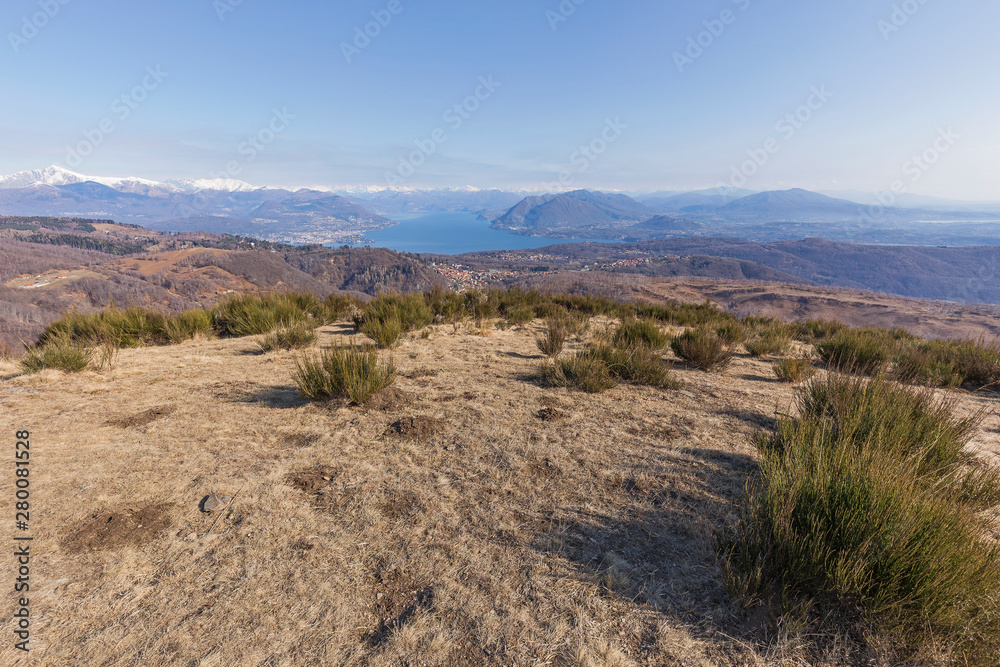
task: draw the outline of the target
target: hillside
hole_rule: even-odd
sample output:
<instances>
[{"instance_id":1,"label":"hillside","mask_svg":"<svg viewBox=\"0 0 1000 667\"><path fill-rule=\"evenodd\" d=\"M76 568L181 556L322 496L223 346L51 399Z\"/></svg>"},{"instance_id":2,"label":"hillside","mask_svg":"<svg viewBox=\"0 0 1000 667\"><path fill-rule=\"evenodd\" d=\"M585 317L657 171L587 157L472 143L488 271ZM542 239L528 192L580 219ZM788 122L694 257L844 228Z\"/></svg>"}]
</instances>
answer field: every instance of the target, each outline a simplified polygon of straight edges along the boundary
<instances>
[{"instance_id":1,"label":"hillside","mask_svg":"<svg viewBox=\"0 0 1000 667\"><path fill-rule=\"evenodd\" d=\"M531 664L648 665L844 665L875 659L876 650L846 636L831 646L815 646L806 630L766 640L762 617L743 612L724 589L715 554L715 535L736 520L737 504L757 460L748 438L793 406L794 388L774 381L770 363L740 354L729 370L712 375L677 365L678 390L623 385L599 396L543 386L536 380L538 320L522 329L431 326L429 337L409 336L393 354L400 372L394 389L365 408L308 403L294 391L292 352L260 354L254 339L198 340L169 347L122 350L112 371L20 375L14 365L0 361L0 403L18 429L31 430L33 523L35 642L44 664L328 664L527 665ZM983 456L1000 456L995 394L951 391L961 414L991 410L973 442ZM210 493L237 497L228 513L200 513L200 502ZM321 346L354 334L351 326L336 324L321 329ZM19 664L10 642L0 647L0 663ZM12 478L0 482L10 495Z\"/></svg>"}]
</instances>

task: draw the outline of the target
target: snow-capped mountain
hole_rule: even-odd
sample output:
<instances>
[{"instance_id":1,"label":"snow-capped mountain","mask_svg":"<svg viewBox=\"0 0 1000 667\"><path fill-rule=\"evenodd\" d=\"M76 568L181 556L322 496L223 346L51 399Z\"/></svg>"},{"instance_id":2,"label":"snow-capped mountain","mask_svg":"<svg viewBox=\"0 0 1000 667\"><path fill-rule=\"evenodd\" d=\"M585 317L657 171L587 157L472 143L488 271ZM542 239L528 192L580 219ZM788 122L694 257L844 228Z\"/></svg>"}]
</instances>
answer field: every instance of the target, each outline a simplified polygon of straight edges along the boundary
<instances>
[{"instance_id":1,"label":"snow-capped mountain","mask_svg":"<svg viewBox=\"0 0 1000 667\"><path fill-rule=\"evenodd\" d=\"M9 189L29 187L43 185L58 186L69 185L87 182L96 182L120 191L145 194L152 189L158 189L166 191L175 191L172 187L163 183L135 177L99 177L83 175L61 167L53 165L42 169L21 171L7 176L0 176L0 189Z\"/></svg>"},{"instance_id":2,"label":"snow-capped mountain","mask_svg":"<svg viewBox=\"0 0 1000 667\"><path fill-rule=\"evenodd\" d=\"M215 178L217 179L173 179L166 182L180 191L191 193L209 190L221 192L249 192L266 189L266 187L258 186L254 186L244 181L235 179Z\"/></svg>"},{"instance_id":3,"label":"snow-capped mountain","mask_svg":"<svg viewBox=\"0 0 1000 667\"><path fill-rule=\"evenodd\" d=\"M252 185L242 180L218 178L214 179L181 179L162 182L136 177L109 177L85 175L57 166L53 165L42 169L28 170L5 176L0 176L0 189L12 189L45 185L54 186L71 185L88 182L95 182L121 192L154 196L170 193L193 193L203 191L226 192L251 192L268 188Z\"/></svg>"}]
</instances>

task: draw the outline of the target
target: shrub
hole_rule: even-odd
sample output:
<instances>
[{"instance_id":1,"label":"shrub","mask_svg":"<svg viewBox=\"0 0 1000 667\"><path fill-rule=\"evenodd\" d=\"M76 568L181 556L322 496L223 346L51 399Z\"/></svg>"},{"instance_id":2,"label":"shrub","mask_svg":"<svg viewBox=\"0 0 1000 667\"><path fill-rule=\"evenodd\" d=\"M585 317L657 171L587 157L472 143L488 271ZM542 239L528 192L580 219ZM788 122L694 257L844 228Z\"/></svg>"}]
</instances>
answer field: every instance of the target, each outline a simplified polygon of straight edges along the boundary
<instances>
[{"instance_id":1,"label":"shrub","mask_svg":"<svg viewBox=\"0 0 1000 667\"><path fill-rule=\"evenodd\" d=\"M402 334L419 329L432 323L435 315L421 294L405 294L385 293L373 299L361 313L355 316L354 321L356 330L364 333L384 347L390 347L398 341Z\"/></svg>"},{"instance_id":2,"label":"shrub","mask_svg":"<svg viewBox=\"0 0 1000 667\"><path fill-rule=\"evenodd\" d=\"M167 318L164 329L165 337L170 344L177 344L198 337L212 337L215 333L211 312L204 309L191 309Z\"/></svg>"},{"instance_id":3,"label":"shrub","mask_svg":"<svg viewBox=\"0 0 1000 667\"><path fill-rule=\"evenodd\" d=\"M641 345L628 349L618 348L606 345L597 345L587 350L589 354L603 362L613 377L629 383L667 389L677 389L681 384L672 377L670 365L653 349Z\"/></svg>"},{"instance_id":4,"label":"shrub","mask_svg":"<svg viewBox=\"0 0 1000 667\"><path fill-rule=\"evenodd\" d=\"M365 304L357 299L347 294L338 293L328 295L323 302L323 309L325 312L325 323L333 323L344 319L363 309Z\"/></svg>"},{"instance_id":5,"label":"shrub","mask_svg":"<svg viewBox=\"0 0 1000 667\"><path fill-rule=\"evenodd\" d=\"M400 319L393 317L383 320L375 319L364 321L360 324L360 332L367 336L381 348L386 349L396 346L399 342L404 332L404 327Z\"/></svg>"},{"instance_id":6,"label":"shrub","mask_svg":"<svg viewBox=\"0 0 1000 667\"><path fill-rule=\"evenodd\" d=\"M627 349L643 346L655 350L664 348L670 340L669 336L663 332L655 321L649 319L643 320L631 318L623 321L613 335L612 342L616 347Z\"/></svg>"},{"instance_id":7,"label":"shrub","mask_svg":"<svg viewBox=\"0 0 1000 667\"><path fill-rule=\"evenodd\" d=\"M551 319L548 324L545 335L536 339L538 349L544 354L550 357L554 358L559 356L563 349L567 334L566 328L559 320Z\"/></svg>"},{"instance_id":8,"label":"shrub","mask_svg":"<svg viewBox=\"0 0 1000 667\"><path fill-rule=\"evenodd\" d=\"M614 388L618 383L603 360L599 358L590 351L582 351L571 357L557 360L554 365L546 364L542 366L541 376L552 386L569 387L574 387L588 393L599 393Z\"/></svg>"},{"instance_id":9,"label":"shrub","mask_svg":"<svg viewBox=\"0 0 1000 667\"><path fill-rule=\"evenodd\" d=\"M304 322L293 326L278 329L266 335L259 343L261 350L265 352L280 350L288 350L305 348L317 342L318 335L310 323Z\"/></svg>"},{"instance_id":10,"label":"shrub","mask_svg":"<svg viewBox=\"0 0 1000 667\"><path fill-rule=\"evenodd\" d=\"M779 333L769 332L757 338L746 342L745 346L747 350L753 357L758 358L770 355L779 355L787 353L790 347L791 339Z\"/></svg>"},{"instance_id":11,"label":"shrub","mask_svg":"<svg viewBox=\"0 0 1000 667\"><path fill-rule=\"evenodd\" d=\"M846 327L842 324L836 321L816 319L808 319L794 325L795 331L794 336L799 340L806 343L816 343L830 338L842 329Z\"/></svg>"},{"instance_id":12,"label":"shrub","mask_svg":"<svg viewBox=\"0 0 1000 667\"><path fill-rule=\"evenodd\" d=\"M884 372L898 348L898 342L891 333L885 330L869 329L843 329L829 339L816 346L820 356L832 369L869 375L873 375Z\"/></svg>"},{"instance_id":13,"label":"shrub","mask_svg":"<svg viewBox=\"0 0 1000 667\"><path fill-rule=\"evenodd\" d=\"M717 334L706 329L692 329L675 338L671 344L672 349L679 357L695 367L708 372L725 369L731 362L734 354L731 345L727 345Z\"/></svg>"},{"instance_id":14,"label":"shrub","mask_svg":"<svg viewBox=\"0 0 1000 667\"><path fill-rule=\"evenodd\" d=\"M776 603L782 611L807 610L822 623L852 623L860 619L912 655L925 643L948 642L963 662L989 664L1000 645L1000 546L983 540L983 525L968 497L965 446L977 421L956 419L947 404L934 402L928 393L904 389L881 378L872 381L834 376L808 386L802 397L800 419L781 418L776 435L759 434L760 473L748 487L737 528L719 541L727 587L747 603ZM996 471L976 476L979 505L994 501Z\"/></svg>"},{"instance_id":15,"label":"shrub","mask_svg":"<svg viewBox=\"0 0 1000 667\"><path fill-rule=\"evenodd\" d=\"M735 345L743 343L746 339L746 332L743 326L739 322L733 321L722 323L716 327L716 333L723 342L728 345Z\"/></svg>"},{"instance_id":16,"label":"shrub","mask_svg":"<svg viewBox=\"0 0 1000 667\"><path fill-rule=\"evenodd\" d=\"M92 351L67 339L61 340L50 340L45 346L35 346L28 349L26 354L19 362L21 369L26 373L35 373L45 369L55 369L70 373L84 371L92 361Z\"/></svg>"},{"instance_id":17,"label":"shrub","mask_svg":"<svg viewBox=\"0 0 1000 667\"><path fill-rule=\"evenodd\" d=\"M810 378L815 374L816 370L808 359L794 358L780 360L774 364L774 373L781 382L796 383Z\"/></svg>"},{"instance_id":18,"label":"shrub","mask_svg":"<svg viewBox=\"0 0 1000 667\"><path fill-rule=\"evenodd\" d=\"M506 317L507 322L513 326L522 326L534 320L535 318L535 309L529 306L519 306L509 310Z\"/></svg>"},{"instance_id":19,"label":"shrub","mask_svg":"<svg viewBox=\"0 0 1000 667\"><path fill-rule=\"evenodd\" d=\"M361 406L376 393L393 385L396 375L396 368L392 359L382 360L375 350L356 347L353 343L348 345L339 344L323 351L316 357L306 355L296 359L296 368L293 377L299 393L305 398L312 400L323 400L331 398L345 398Z\"/></svg>"},{"instance_id":20,"label":"shrub","mask_svg":"<svg viewBox=\"0 0 1000 667\"><path fill-rule=\"evenodd\" d=\"M303 309L304 301L296 295L275 293L257 296L248 294L239 295L228 298L216 306L213 312L214 325L221 336L240 337L269 333L281 327L289 327L306 321L310 314Z\"/></svg>"}]
</instances>

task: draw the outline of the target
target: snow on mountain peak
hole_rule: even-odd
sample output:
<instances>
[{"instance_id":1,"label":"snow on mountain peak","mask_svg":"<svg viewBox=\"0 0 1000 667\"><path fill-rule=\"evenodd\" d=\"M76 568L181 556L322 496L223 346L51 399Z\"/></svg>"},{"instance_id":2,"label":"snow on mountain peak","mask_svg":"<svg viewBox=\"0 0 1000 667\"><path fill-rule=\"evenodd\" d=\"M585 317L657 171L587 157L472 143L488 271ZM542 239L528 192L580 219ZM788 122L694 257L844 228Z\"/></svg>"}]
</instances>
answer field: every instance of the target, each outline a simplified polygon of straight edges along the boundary
<instances>
[{"instance_id":1,"label":"snow on mountain peak","mask_svg":"<svg viewBox=\"0 0 1000 667\"><path fill-rule=\"evenodd\" d=\"M158 189L170 191L176 189L166 184L150 180L134 177L99 177L80 174L56 165L52 165L43 169L27 170L6 176L0 176L0 189L22 188L45 185L52 186L68 185L86 182L95 182L123 192L147 192L152 189Z\"/></svg>"}]
</instances>

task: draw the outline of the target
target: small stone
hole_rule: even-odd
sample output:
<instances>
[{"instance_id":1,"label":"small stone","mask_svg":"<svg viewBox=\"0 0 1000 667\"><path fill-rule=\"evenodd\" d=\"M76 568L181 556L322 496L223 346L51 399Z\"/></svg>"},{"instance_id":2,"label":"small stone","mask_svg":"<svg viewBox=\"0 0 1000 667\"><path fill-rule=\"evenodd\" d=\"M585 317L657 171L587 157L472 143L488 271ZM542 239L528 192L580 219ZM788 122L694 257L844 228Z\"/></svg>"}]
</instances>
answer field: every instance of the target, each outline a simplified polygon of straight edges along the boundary
<instances>
[{"instance_id":1,"label":"small stone","mask_svg":"<svg viewBox=\"0 0 1000 667\"><path fill-rule=\"evenodd\" d=\"M218 496L213 492L202 501L202 510L205 512L211 512L228 507L232 497L226 496Z\"/></svg>"}]
</instances>

